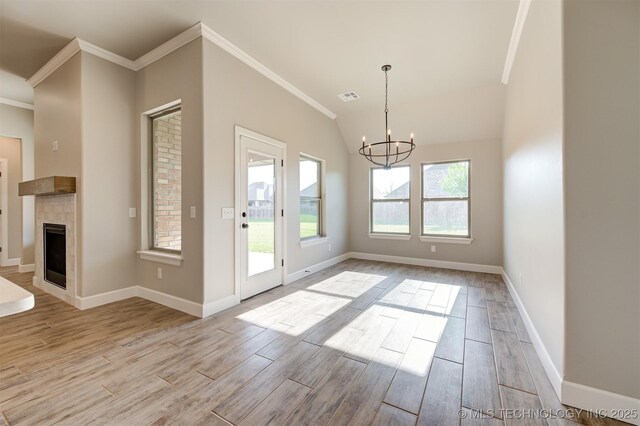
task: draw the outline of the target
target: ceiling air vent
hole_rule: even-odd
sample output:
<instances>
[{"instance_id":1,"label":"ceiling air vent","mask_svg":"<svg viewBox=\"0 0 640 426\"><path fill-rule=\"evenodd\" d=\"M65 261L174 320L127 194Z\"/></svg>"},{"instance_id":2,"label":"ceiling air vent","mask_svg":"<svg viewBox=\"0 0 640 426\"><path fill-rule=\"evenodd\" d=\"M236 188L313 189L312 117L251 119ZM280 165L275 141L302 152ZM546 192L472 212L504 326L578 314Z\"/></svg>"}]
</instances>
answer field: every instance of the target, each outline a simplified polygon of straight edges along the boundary
<instances>
[{"instance_id":1,"label":"ceiling air vent","mask_svg":"<svg viewBox=\"0 0 640 426\"><path fill-rule=\"evenodd\" d=\"M342 94L339 94L338 96L343 102L347 102L359 99L360 98L358 94L352 91L351 92L347 92Z\"/></svg>"}]
</instances>

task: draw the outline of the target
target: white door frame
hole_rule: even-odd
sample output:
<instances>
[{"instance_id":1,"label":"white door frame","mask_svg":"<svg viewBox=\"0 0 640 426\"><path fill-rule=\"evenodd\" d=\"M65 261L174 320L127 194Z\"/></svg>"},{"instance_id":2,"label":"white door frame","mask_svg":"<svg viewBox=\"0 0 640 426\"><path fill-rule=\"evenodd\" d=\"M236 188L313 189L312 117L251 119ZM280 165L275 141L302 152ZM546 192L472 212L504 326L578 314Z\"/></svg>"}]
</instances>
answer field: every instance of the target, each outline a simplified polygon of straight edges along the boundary
<instances>
[{"instance_id":1,"label":"white door frame","mask_svg":"<svg viewBox=\"0 0 640 426\"><path fill-rule=\"evenodd\" d=\"M243 207L241 203L242 198L240 194L243 189L241 186L241 140L242 136L250 138L282 149L283 170L281 186L282 198L282 207L285 211L285 215L282 220L282 233L281 237L282 257L284 261L282 268L282 280L283 286L286 282L288 260L287 257L287 225L286 221L287 191L287 184L286 171L287 159L286 144L282 142L250 130L237 125L235 127L235 190L234 194L235 202L234 212L235 216L234 224L235 232L235 291L236 299L239 303L241 296L241 278L242 274L241 267L241 240L242 236L241 229L241 224L244 220L240 215Z\"/></svg>"},{"instance_id":2,"label":"white door frame","mask_svg":"<svg viewBox=\"0 0 640 426\"><path fill-rule=\"evenodd\" d=\"M0 266L8 266L8 191L8 160L4 158L0 158L0 208L2 212L0 215L0 229L1 234L0 243L3 251L0 254Z\"/></svg>"}]
</instances>

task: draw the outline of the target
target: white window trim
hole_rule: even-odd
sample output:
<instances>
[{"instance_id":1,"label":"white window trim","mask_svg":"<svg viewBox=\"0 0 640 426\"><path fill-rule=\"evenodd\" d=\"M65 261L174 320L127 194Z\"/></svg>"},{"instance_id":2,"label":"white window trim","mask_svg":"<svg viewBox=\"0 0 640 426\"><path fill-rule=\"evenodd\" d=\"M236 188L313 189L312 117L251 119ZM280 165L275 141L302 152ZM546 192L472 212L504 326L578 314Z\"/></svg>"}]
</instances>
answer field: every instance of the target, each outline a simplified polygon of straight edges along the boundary
<instances>
[{"instance_id":1,"label":"white window trim","mask_svg":"<svg viewBox=\"0 0 640 426\"><path fill-rule=\"evenodd\" d=\"M400 240L411 240L411 234L391 233L379 233L373 232L373 205L376 200L373 199L373 170L383 168L380 166L369 167L368 177L369 183L368 193L369 191L369 200L368 213L369 229L368 234L369 238L377 239ZM409 232L411 232L411 212L412 196L411 192L413 187L412 180L413 166L409 163L401 163L396 166L399 167L409 167L409 198L401 200L399 199L396 201L406 201L409 205Z\"/></svg>"},{"instance_id":2,"label":"white window trim","mask_svg":"<svg viewBox=\"0 0 640 426\"><path fill-rule=\"evenodd\" d=\"M447 234L441 236L430 234L420 234L420 240L424 242L441 242L446 243L469 244L473 242L471 225L472 221L471 200L471 158L466 159L441 161L421 163L420 168L420 228L421 233L424 232L424 203L431 201L424 197L424 165L445 164L463 162L468 162L468 173L467 180L468 190L467 197L458 198L454 197L447 197L447 199L452 201L461 200L467 201L468 209L468 226L469 236L457 237ZM462 242L466 240L469 242ZM436 239L437 241L431 240Z\"/></svg>"},{"instance_id":3,"label":"white window trim","mask_svg":"<svg viewBox=\"0 0 640 426\"><path fill-rule=\"evenodd\" d=\"M446 237L424 236L420 236L420 241L423 242L446 243L456 244L467 245L471 244L474 240L473 238L465 237Z\"/></svg>"},{"instance_id":4,"label":"white window trim","mask_svg":"<svg viewBox=\"0 0 640 426\"><path fill-rule=\"evenodd\" d=\"M149 179L151 172L149 165L150 147L149 120L150 116L160 111L178 106L182 104L181 98L146 111L140 115L140 149L140 178L140 220L141 224L140 229L140 246L141 250L136 252L142 260L146 260L178 266L180 265L183 259L181 252L177 253L169 253L150 249L150 232L149 228L150 220L150 209L152 208L149 197L150 189Z\"/></svg>"},{"instance_id":5,"label":"white window trim","mask_svg":"<svg viewBox=\"0 0 640 426\"><path fill-rule=\"evenodd\" d=\"M328 242L328 237L324 236L318 236L320 237L316 237L300 240L300 247L302 248L323 244Z\"/></svg>"},{"instance_id":6,"label":"white window trim","mask_svg":"<svg viewBox=\"0 0 640 426\"><path fill-rule=\"evenodd\" d=\"M137 252L141 260L143 260L166 264L176 266L180 266L183 260L183 256L180 254L163 252L155 250L142 250Z\"/></svg>"},{"instance_id":7,"label":"white window trim","mask_svg":"<svg viewBox=\"0 0 640 426\"><path fill-rule=\"evenodd\" d=\"M409 234L392 234L374 233L370 233L369 232L368 237L374 239L398 240L410 240L412 236Z\"/></svg>"},{"instance_id":8,"label":"white window trim","mask_svg":"<svg viewBox=\"0 0 640 426\"><path fill-rule=\"evenodd\" d=\"M320 226L320 234L317 236L301 239L299 235L298 236L300 243L300 247L305 247L314 245L324 243L328 237L327 224L326 218L327 214L326 209L327 202L326 201L326 161L315 156L300 151L298 162L303 158L319 162L320 168L320 181L318 182L320 186L320 197L321 203L319 228ZM300 224L300 214L299 212L298 221ZM299 170L299 163L298 166L298 174Z\"/></svg>"}]
</instances>

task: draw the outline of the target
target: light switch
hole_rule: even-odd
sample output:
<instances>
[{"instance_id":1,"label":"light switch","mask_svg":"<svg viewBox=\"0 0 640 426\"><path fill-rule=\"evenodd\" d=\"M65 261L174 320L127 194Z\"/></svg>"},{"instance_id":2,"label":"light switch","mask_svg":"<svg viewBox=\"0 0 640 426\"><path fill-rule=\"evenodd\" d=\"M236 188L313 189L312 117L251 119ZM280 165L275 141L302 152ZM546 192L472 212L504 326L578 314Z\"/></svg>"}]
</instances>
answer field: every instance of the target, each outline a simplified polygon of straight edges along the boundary
<instances>
[{"instance_id":1,"label":"light switch","mask_svg":"<svg viewBox=\"0 0 640 426\"><path fill-rule=\"evenodd\" d=\"M51 142L51 150L54 151L58 151L59 149L59 144L57 140Z\"/></svg>"},{"instance_id":2,"label":"light switch","mask_svg":"<svg viewBox=\"0 0 640 426\"><path fill-rule=\"evenodd\" d=\"M136 208L134 207L130 208L129 209L129 218L135 218L137 214L136 212Z\"/></svg>"},{"instance_id":3,"label":"light switch","mask_svg":"<svg viewBox=\"0 0 640 426\"><path fill-rule=\"evenodd\" d=\"M190 209L190 217L192 218L196 218L196 208L195 206L191 206Z\"/></svg>"},{"instance_id":4,"label":"light switch","mask_svg":"<svg viewBox=\"0 0 640 426\"><path fill-rule=\"evenodd\" d=\"M234 219L234 208L222 208L222 218L225 219Z\"/></svg>"}]
</instances>

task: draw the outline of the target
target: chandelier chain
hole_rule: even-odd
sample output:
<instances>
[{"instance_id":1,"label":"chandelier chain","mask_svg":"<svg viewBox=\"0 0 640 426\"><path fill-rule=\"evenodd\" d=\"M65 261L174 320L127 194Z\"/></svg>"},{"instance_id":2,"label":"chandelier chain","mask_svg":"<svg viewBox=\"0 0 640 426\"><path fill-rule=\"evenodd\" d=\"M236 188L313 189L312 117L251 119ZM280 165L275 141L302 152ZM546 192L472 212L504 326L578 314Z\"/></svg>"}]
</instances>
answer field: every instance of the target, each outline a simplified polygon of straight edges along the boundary
<instances>
[{"instance_id":1,"label":"chandelier chain","mask_svg":"<svg viewBox=\"0 0 640 426\"><path fill-rule=\"evenodd\" d=\"M388 74L386 70L385 71L385 113L388 113L389 109L388 108Z\"/></svg>"}]
</instances>

